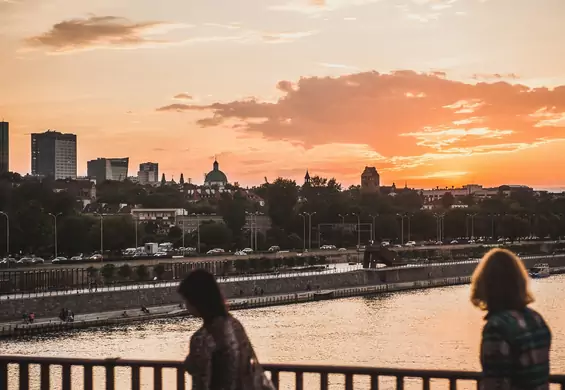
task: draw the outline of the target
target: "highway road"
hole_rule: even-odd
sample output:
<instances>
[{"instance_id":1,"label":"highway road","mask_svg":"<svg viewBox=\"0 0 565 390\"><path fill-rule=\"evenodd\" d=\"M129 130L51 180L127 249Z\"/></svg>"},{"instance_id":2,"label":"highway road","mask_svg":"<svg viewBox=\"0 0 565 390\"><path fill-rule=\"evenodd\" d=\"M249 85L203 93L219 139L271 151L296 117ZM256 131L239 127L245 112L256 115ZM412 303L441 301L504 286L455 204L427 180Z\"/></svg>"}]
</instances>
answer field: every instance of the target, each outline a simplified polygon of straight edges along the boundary
<instances>
[{"instance_id":1,"label":"highway road","mask_svg":"<svg viewBox=\"0 0 565 390\"><path fill-rule=\"evenodd\" d=\"M240 260L245 260L251 258L265 257L270 258L281 258L298 256L302 252L292 251L274 253L255 253L249 256L238 256L228 253L222 255L212 256L187 257L177 256L170 258L156 258L140 260L134 260L130 259L126 260L115 261L111 262L118 267L124 264L137 265L155 265L161 263L168 263L191 262L195 263L210 262L218 262ZM46 263L42 265L36 265L32 266L3 268L0 270L35 270L61 268L85 268L94 267L99 268L108 262L95 261L89 262L58 264ZM415 246L411 247L389 247L389 249L398 252L424 250L446 250L461 249L485 246L495 247L499 244L451 244L449 245ZM350 249L345 251L333 250L313 250L307 253L307 255L318 255L333 256L356 255L361 253L355 249ZM548 241L544 242L536 241L523 241L513 243L513 245L521 245L549 243L555 243L555 241Z\"/></svg>"}]
</instances>

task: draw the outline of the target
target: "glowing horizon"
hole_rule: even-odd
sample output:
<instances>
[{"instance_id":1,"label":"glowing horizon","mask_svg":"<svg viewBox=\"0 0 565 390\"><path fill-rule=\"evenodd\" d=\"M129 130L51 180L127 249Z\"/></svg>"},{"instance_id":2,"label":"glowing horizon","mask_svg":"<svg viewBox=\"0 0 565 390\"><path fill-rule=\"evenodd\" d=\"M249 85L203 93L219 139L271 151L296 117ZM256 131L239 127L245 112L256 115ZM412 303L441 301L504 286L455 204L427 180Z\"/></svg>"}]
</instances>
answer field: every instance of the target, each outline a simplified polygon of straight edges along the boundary
<instances>
[{"instance_id":1,"label":"glowing horizon","mask_svg":"<svg viewBox=\"0 0 565 390\"><path fill-rule=\"evenodd\" d=\"M478 183L487 187L505 184L522 184L537 188L565 188L565 173L558 167L565 166L565 58L559 39L565 32L565 3L553 0L443 0L246 0L237 4L213 0L197 5L175 0L166 7L157 7L148 0L101 0L95 4L81 0L0 0L0 48L4 56L0 68L0 119L10 122L10 169L23 174L30 172L30 134L50 129L77 135L79 175L86 174L86 161L101 157L130 157L129 175L135 176L140 162L155 161L168 178L181 176L200 184L216 156L229 180L248 186L283 176L302 182L306 169L313 175L335 178L344 185L357 184L365 166L376 166L385 185L431 188Z\"/></svg>"}]
</instances>

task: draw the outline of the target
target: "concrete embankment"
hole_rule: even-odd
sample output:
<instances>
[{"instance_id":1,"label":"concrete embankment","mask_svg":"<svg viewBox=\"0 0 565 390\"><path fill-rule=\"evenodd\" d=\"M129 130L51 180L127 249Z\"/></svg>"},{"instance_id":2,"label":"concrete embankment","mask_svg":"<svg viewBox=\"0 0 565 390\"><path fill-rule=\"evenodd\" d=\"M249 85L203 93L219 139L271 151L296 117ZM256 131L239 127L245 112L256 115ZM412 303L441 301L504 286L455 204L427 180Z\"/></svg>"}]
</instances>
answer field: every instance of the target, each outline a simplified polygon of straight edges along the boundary
<instances>
[{"instance_id":1,"label":"concrete embankment","mask_svg":"<svg viewBox=\"0 0 565 390\"><path fill-rule=\"evenodd\" d=\"M377 293L402 289L429 287L462 283L467 283L470 275L478 264L478 260L461 262L429 264L327 274L303 275L289 277L221 282L220 285L226 298L230 300L234 308L238 308L246 300L248 307L255 307L282 304L299 303L304 295L318 299L322 297L313 293L305 293L309 288L327 291L333 291L329 298ZM34 312L39 323L44 319L53 318L63 307L73 310L77 317L89 316L85 325L66 324L50 325L57 327L95 326L179 315L178 305L182 302L174 286L170 286L129 290L90 292L78 292L74 294L48 296L39 294L15 299L5 299L0 301L0 322L8 323L21 318L23 312ZM537 263L547 263L552 267L565 267L565 255L539 257L524 257L523 261L528 268ZM162 313L159 309L151 310L151 316L140 316L138 312L141 306L157 308L170 307ZM100 324L100 313L117 312ZM251 298L255 291L263 290L264 296ZM128 312L128 317L120 317L124 310ZM350 291L347 296L343 291ZM12 323L7 326L13 328Z\"/></svg>"},{"instance_id":2,"label":"concrete embankment","mask_svg":"<svg viewBox=\"0 0 565 390\"><path fill-rule=\"evenodd\" d=\"M142 313L139 309L135 310L117 311L97 313L76 316L74 322L63 322L56 318L39 319L35 324L25 324L13 322L1 325L0 336L4 338L26 336L68 331L72 330L106 326L118 326L143 321L184 316L188 315L185 310L180 309L179 305L171 305L162 307L149 307L149 314ZM314 301L383 294L407 290L449 286L469 283L471 277L458 277L424 281L395 283L334 289L246 298L228 299L229 310L239 310L281 305L304 303Z\"/></svg>"}]
</instances>

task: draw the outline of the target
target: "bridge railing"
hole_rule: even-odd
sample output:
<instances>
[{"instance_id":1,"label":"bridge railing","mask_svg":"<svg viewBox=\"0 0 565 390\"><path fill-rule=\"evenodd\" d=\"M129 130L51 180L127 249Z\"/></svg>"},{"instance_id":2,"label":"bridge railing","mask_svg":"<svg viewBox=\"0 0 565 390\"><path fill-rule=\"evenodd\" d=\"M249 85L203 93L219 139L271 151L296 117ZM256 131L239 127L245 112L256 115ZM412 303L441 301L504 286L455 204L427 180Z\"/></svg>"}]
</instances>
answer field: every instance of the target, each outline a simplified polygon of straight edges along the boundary
<instances>
[{"instance_id":1,"label":"bridge railing","mask_svg":"<svg viewBox=\"0 0 565 390\"><path fill-rule=\"evenodd\" d=\"M95 359L91 360L63 358L0 356L0 389L15 390L39 389L44 390L68 390L80 388L87 390L99 389L112 390L137 390L149 387L155 390L172 389L184 390L189 388L190 377L185 372L182 362L174 361L151 361L116 359ZM453 390L460 388L478 388L481 377L480 373L459 371L379 368L341 366L265 364L265 368L277 389L293 389L297 390L312 389L329 390L380 389L420 389L427 390L438 388ZM565 375L553 375L549 381L560 389L565 389Z\"/></svg>"}]
</instances>

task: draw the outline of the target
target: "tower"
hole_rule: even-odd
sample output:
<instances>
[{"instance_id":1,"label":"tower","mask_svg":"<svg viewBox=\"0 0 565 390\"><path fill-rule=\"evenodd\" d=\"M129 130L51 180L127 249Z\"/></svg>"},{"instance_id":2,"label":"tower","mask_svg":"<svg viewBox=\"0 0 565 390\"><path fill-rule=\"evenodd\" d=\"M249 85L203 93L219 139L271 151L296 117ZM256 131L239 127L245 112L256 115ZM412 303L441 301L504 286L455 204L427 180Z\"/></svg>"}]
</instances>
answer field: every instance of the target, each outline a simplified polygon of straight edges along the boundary
<instances>
[{"instance_id":1,"label":"tower","mask_svg":"<svg viewBox=\"0 0 565 390\"><path fill-rule=\"evenodd\" d=\"M366 167L361 175L361 191L365 193L376 193L380 192L380 176L378 172L375 167Z\"/></svg>"},{"instance_id":2,"label":"tower","mask_svg":"<svg viewBox=\"0 0 565 390\"><path fill-rule=\"evenodd\" d=\"M307 169L304 179L304 185L309 185L310 183L310 177L309 172Z\"/></svg>"}]
</instances>

